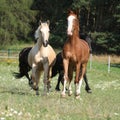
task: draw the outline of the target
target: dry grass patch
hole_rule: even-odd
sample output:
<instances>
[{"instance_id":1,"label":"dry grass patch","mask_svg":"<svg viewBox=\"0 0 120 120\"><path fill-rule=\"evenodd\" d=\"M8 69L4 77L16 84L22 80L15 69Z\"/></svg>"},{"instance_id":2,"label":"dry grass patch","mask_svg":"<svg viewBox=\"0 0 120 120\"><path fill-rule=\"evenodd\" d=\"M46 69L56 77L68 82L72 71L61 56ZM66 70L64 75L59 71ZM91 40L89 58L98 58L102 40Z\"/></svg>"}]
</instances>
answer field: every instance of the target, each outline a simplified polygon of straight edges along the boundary
<instances>
[{"instance_id":1,"label":"dry grass patch","mask_svg":"<svg viewBox=\"0 0 120 120\"><path fill-rule=\"evenodd\" d=\"M107 63L108 61L108 59L109 55L93 55L93 58L92 56L93 61L103 62ZM116 63L120 64L120 56L112 55L110 55L110 59L111 63Z\"/></svg>"}]
</instances>

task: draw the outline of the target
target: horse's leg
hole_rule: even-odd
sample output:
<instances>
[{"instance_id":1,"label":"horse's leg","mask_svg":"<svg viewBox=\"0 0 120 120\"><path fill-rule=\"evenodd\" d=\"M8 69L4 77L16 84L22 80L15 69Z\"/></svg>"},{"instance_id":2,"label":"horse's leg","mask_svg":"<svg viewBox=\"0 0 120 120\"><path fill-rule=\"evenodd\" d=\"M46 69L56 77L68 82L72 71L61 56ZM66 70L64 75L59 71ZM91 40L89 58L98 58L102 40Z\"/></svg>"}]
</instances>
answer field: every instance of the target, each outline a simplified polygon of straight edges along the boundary
<instances>
[{"instance_id":1,"label":"horse's leg","mask_svg":"<svg viewBox=\"0 0 120 120\"><path fill-rule=\"evenodd\" d=\"M72 67L70 68L69 69L68 75L69 79L68 91L68 95L71 96L72 94L71 82L73 77L73 68Z\"/></svg>"},{"instance_id":2,"label":"horse's leg","mask_svg":"<svg viewBox=\"0 0 120 120\"><path fill-rule=\"evenodd\" d=\"M56 87L55 89L58 91L60 91L60 82L61 82L63 86L64 82L63 78L64 74L62 70L60 73L59 71L59 75Z\"/></svg>"},{"instance_id":3,"label":"horse's leg","mask_svg":"<svg viewBox=\"0 0 120 120\"><path fill-rule=\"evenodd\" d=\"M32 86L33 82L31 78L30 78L28 73L25 74L25 75L29 82L29 85Z\"/></svg>"},{"instance_id":4,"label":"horse's leg","mask_svg":"<svg viewBox=\"0 0 120 120\"><path fill-rule=\"evenodd\" d=\"M92 92L89 86L87 76L85 71L84 77L83 75L85 83L86 84L85 89L88 93L91 93Z\"/></svg>"},{"instance_id":5,"label":"horse's leg","mask_svg":"<svg viewBox=\"0 0 120 120\"><path fill-rule=\"evenodd\" d=\"M49 73L49 65L48 60L43 64L44 72L44 76L43 80L44 86L44 95L48 94L47 93L47 85L49 81L48 79Z\"/></svg>"},{"instance_id":6,"label":"horse's leg","mask_svg":"<svg viewBox=\"0 0 120 120\"><path fill-rule=\"evenodd\" d=\"M36 69L35 75L36 83L36 89L37 87L36 91L36 95L39 95L39 87L38 86L40 78L41 72L39 69Z\"/></svg>"},{"instance_id":7,"label":"horse's leg","mask_svg":"<svg viewBox=\"0 0 120 120\"><path fill-rule=\"evenodd\" d=\"M56 87L56 89L55 87L56 91L60 91L60 84L61 78L61 74L59 72L59 74Z\"/></svg>"},{"instance_id":8,"label":"horse's leg","mask_svg":"<svg viewBox=\"0 0 120 120\"><path fill-rule=\"evenodd\" d=\"M76 65L76 70L75 83L75 94L76 98L79 98L80 94L80 88L82 83L82 79L83 78L79 79L80 73L80 69L81 65L82 64L78 63Z\"/></svg>"},{"instance_id":9,"label":"horse's leg","mask_svg":"<svg viewBox=\"0 0 120 120\"><path fill-rule=\"evenodd\" d=\"M51 87L50 83L51 81L52 71L52 67L49 67L48 71L48 75L47 88L48 92Z\"/></svg>"},{"instance_id":10,"label":"horse's leg","mask_svg":"<svg viewBox=\"0 0 120 120\"><path fill-rule=\"evenodd\" d=\"M80 92L82 83L83 77L84 76L86 69L86 65L88 64L85 63L81 65L81 73L79 75L79 84L77 85L76 83L76 89L77 87L76 92L76 98L79 98L79 95L81 91Z\"/></svg>"},{"instance_id":11,"label":"horse's leg","mask_svg":"<svg viewBox=\"0 0 120 120\"><path fill-rule=\"evenodd\" d=\"M36 66L32 67L32 77L31 75L33 83L32 88L36 91L36 95L39 95L38 90L39 90L38 85L40 74L41 73L37 71L37 67Z\"/></svg>"},{"instance_id":12,"label":"horse's leg","mask_svg":"<svg viewBox=\"0 0 120 120\"><path fill-rule=\"evenodd\" d=\"M61 94L63 98L64 97L65 97L66 88L66 84L68 80L68 70L69 60L67 59L63 59L64 72L64 79L63 90Z\"/></svg>"}]
</instances>

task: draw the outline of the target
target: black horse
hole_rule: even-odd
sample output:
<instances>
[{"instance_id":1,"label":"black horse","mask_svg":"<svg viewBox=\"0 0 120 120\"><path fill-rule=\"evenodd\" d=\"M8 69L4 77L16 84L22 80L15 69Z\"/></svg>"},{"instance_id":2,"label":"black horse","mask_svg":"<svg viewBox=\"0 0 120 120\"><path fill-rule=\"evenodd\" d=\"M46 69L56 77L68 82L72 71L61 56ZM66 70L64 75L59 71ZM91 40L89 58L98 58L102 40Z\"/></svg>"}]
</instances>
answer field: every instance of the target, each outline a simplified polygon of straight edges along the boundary
<instances>
[{"instance_id":1,"label":"black horse","mask_svg":"<svg viewBox=\"0 0 120 120\"><path fill-rule=\"evenodd\" d=\"M29 47L22 49L22 50L19 54L19 73L14 72L14 76L17 78L23 78L21 77L26 76L27 80L28 79L30 87L32 84L32 80L29 75L28 73L31 69L31 68L28 63L28 55L30 51L32 48L33 47ZM58 74L59 74L57 84L55 89L58 91L60 91L60 81L63 85L63 61L61 53L62 52L58 53L56 57L56 61L52 69L52 74L51 78L57 75ZM85 72L84 76L84 80L86 84L85 89L88 93L91 93L92 92L89 86L87 76ZM88 35L87 37L81 35L81 38L85 40L86 40L86 41L88 44L90 48L90 52L92 52L91 45L91 39Z\"/></svg>"},{"instance_id":2,"label":"black horse","mask_svg":"<svg viewBox=\"0 0 120 120\"><path fill-rule=\"evenodd\" d=\"M91 34L84 33L80 33L80 38L84 40L88 43L90 49L90 53L92 53L92 46L91 45L92 41Z\"/></svg>"},{"instance_id":3,"label":"black horse","mask_svg":"<svg viewBox=\"0 0 120 120\"><path fill-rule=\"evenodd\" d=\"M33 47L29 47L22 49L20 53L19 54L19 73L14 72L13 75L14 73L15 78L17 78L18 79L24 77L22 76L26 76L27 80L28 78L29 84L30 85L32 85L32 81L28 73L31 69L31 68L28 63L28 55L30 51L32 48Z\"/></svg>"}]
</instances>

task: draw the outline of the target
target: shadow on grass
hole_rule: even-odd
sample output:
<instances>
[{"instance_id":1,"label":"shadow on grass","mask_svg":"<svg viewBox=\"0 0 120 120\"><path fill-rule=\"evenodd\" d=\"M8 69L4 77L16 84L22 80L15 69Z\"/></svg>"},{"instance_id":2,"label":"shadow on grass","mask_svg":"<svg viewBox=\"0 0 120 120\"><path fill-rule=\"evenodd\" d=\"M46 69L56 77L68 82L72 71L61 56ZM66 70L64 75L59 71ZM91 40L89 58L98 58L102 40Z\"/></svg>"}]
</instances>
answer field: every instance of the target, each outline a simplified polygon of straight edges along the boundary
<instances>
[{"instance_id":1,"label":"shadow on grass","mask_svg":"<svg viewBox=\"0 0 120 120\"><path fill-rule=\"evenodd\" d=\"M20 89L16 88L11 89L7 90L9 89L7 88L0 87L3 89L1 91L0 89L0 94L4 93L2 94L7 93L9 93L13 95L16 95L14 94L19 95L29 95L30 96L34 94L30 93L31 90L27 91L24 91ZM35 95L36 95L36 94L35 93Z\"/></svg>"}]
</instances>

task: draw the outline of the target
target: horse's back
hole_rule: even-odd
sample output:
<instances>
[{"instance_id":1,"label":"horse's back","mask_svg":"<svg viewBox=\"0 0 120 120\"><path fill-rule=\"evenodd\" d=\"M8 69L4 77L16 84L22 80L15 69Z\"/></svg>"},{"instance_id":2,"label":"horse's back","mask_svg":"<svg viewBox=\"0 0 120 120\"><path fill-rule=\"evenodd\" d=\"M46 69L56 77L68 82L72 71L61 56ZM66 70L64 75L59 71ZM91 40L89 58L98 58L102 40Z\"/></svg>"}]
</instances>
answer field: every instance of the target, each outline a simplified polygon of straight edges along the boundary
<instances>
[{"instance_id":1,"label":"horse's back","mask_svg":"<svg viewBox=\"0 0 120 120\"><path fill-rule=\"evenodd\" d=\"M33 47L28 47L23 49L22 49L20 53L19 54L19 62L23 62L27 64L28 64L28 60L26 59L28 59L28 55L30 51L32 48Z\"/></svg>"}]
</instances>

